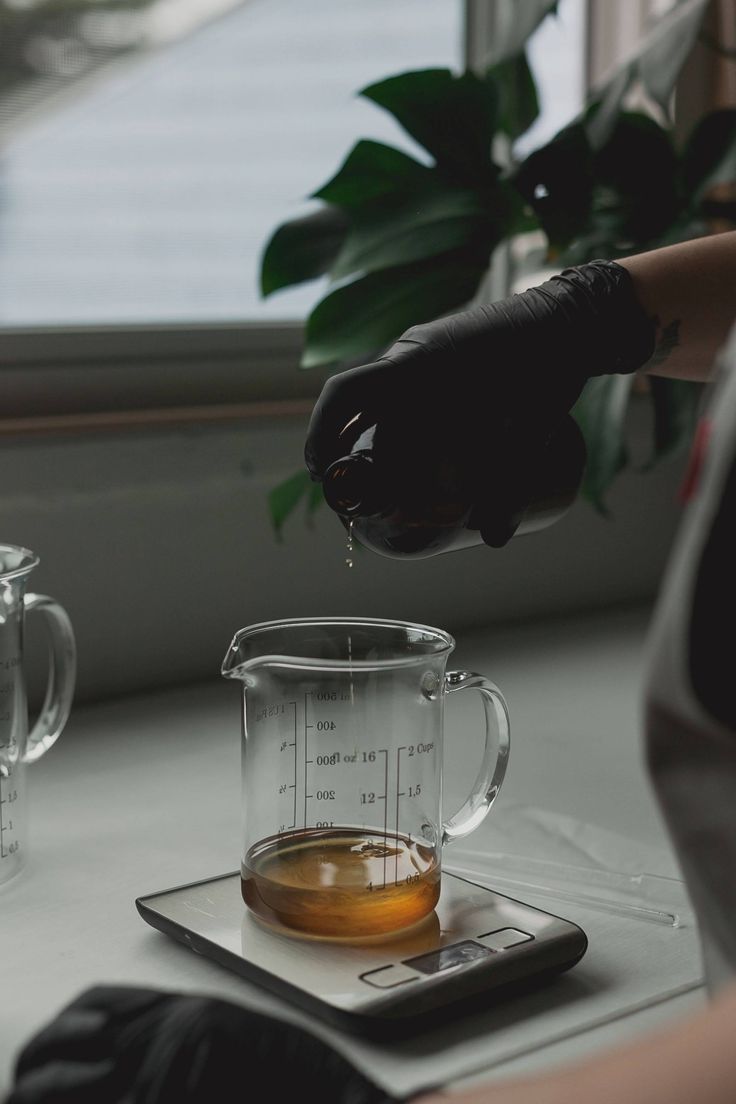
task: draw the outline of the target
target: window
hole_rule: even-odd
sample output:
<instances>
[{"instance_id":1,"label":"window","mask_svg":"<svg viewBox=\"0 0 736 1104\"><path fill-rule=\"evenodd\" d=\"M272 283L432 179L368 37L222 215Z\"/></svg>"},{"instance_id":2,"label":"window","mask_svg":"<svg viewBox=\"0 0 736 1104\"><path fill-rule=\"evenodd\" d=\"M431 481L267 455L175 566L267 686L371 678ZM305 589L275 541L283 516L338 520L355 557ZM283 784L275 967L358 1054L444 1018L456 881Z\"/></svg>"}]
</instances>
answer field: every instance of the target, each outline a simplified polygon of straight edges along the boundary
<instances>
[{"instance_id":1,"label":"window","mask_svg":"<svg viewBox=\"0 0 736 1104\"><path fill-rule=\"evenodd\" d=\"M244 401L267 397L308 397L319 385L314 375L296 373L300 324L323 289L314 283L261 300L257 289L260 252L276 224L309 208L305 197L332 173L357 137L368 136L412 147L390 117L355 95L362 85L405 69L437 65L459 69L466 58L482 57L499 11L515 16L515 0L315 0L306 6L302 0L0 0L0 137L0 322L5 414ZM542 116L520 143L519 153L545 141L581 104L584 74L595 76L672 0L635 0L615 8L604 0L559 0L557 15L545 20L530 42L530 59L541 89Z\"/></svg>"},{"instance_id":2,"label":"window","mask_svg":"<svg viewBox=\"0 0 736 1104\"><path fill-rule=\"evenodd\" d=\"M525 154L549 140L582 109L585 94L586 42L586 5L584 0L560 0L557 15L544 21L530 41L528 52L530 66L538 82L540 101L540 116L519 142L517 146L518 154Z\"/></svg>"},{"instance_id":3,"label":"window","mask_svg":"<svg viewBox=\"0 0 736 1104\"><path fill-rule=\"evenodd\" d=\"M67 0L65 6L4 0L6 86L0 98L0 122L5 138L0 173L0 327L205 322L304 318L321 290L312 284L262 301L258 292L258 262L265 241L277 223L306 209L305 197L331 174L357 137L370 136L408 147L412 145L388 116L355 95L362 85L411 67L461 66L463 7L459 0L315 0L306 7L302 0L100 0L93 4ZM522 142L525 149L541 143L574 114L582 102L584 0L562 0L557 18L546 19L530 44L530 59L542 89L543 115Z\"/></svg>"},{"instance_id":4,"label":"window","mask_svg":"<svg viewBox=\"0 0 736 1104\"><path fill-rule=\"evenodd\" d=\"M268 400L307 401L320 388L319 374L297 372L301 324L325 286L313 283L262 300L258 290L258 265L264 244L277 224L310 208L305 197L331 175L354 142L364 135L412 149L411 141L390 117L355 94L365 84L408 69L434 66L463 67L466 0L316 0L306 8L302 0L35 0L0 0L6 69L14 78L0 93L0 130L5 141L0 170L0 348L6 418L41 416L41 427L57 414L91 413L171 406L201 407ZM534 132L542 140L569 112L578 95L583 0L562 0L559 18L546 20L531 43L532 61L542 86L543 115ZM483 13L493 13L493 3L482 0Z\"/></svg>"},{"instance_id":5,"label":"window","mask_svg":"<svg viewBox=\"0 0 736 1104\"><path fill-rule=\"evenodd\" d=\"M459 0L215 0L161 0L122 7L107 0L68 33L38 34L24 48L54 72L46 75L47 91L27 113L17 90L12 94L18 113L11 129L4 109L6 137L0 171L0 326L177 323L304 317L319 294L314 285L262 301L257 286L259 252L277 223L305 209L304 199L331 174L354 141L362 135L408 144L387 115L354 95L363 85L407 68L460 65L462 8ZM90 37L96 45L94 59L83 65Z\"/></svg>"}]
</instances>

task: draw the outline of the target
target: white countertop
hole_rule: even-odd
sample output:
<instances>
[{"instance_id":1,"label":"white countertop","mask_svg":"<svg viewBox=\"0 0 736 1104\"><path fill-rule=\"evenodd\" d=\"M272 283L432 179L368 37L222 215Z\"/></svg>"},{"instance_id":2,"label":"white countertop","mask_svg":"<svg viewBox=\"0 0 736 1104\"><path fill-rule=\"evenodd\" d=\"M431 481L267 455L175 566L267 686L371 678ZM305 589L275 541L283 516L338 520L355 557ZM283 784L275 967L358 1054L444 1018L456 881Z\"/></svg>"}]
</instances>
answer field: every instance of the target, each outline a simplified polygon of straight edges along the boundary
<instances>
[{"instance_id":1,"label":"white countertop","mask_svg":"<svg viewBox=\"0 0 736 1104\"><path fill-rule=\"evenodd\" d=\"M140 896L237 869L239 858L239 693L235 685L219 681L77 708L57 746L31 770L31 858L25 871L0 892L3 1000L0 1004L0 1091L7 1086L14 1056L23 1041L84 988L97 983L121 983L212 993L298 1018L302 1015L149 928L138 916L133 900ZM512 753L504 788L487 821L471 839L474 847L492 846L494 823L501 825L505 809L531 805L617 834L663 859L662 875L674 873L672 854L644 771L640 735L640 683L648 611L635 610L488 630L463 636L449 666L479 670L499 685L508 699L512 724ZM535 1006L537 1036L542 1015L546 1042L525 1051L523 1022L505 1059L493 1061L492 1077L549 1066L636 1035L703 1004L697 951L692 930L670 964L664 954L657 995L574 1032L556 1032L555 986ZM446 755L446 808L459 805L475 771L481 708L468 694L469 701L451 699L446 710L446 746L467 748L467 754ZM454 1038L446 1032L447 1049L433 1039L433 1073L445 1068L450 1085L481 1074L486 1063L482 1019ZM353 1056L398 1089L424 1084L427 1056L417 1047L356 1047ZM591 978L593 948L567 977ZM327 1028L323 1032L351 1054L354 1044ZM549 909L578 920L574 907ZM660 941L674 938L663 928Z\"/></svg>"}]
</instances>

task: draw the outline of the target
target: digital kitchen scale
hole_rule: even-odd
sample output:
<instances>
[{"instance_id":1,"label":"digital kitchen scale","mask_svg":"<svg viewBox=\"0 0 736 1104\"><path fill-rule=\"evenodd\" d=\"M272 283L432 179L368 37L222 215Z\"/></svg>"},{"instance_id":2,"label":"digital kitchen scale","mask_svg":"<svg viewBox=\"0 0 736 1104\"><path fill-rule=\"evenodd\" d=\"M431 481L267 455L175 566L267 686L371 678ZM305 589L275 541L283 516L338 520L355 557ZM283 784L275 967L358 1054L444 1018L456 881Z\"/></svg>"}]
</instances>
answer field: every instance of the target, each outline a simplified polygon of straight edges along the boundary
<instances>
[{"instance_id":1,"label":"digital kitchen scale","mask_svg":"<svg viewBox=\"0 0 736 1104\"><path fill-rule=\"evenodd\" d=\"M331 1024L372 1038L410 1033L447 1018L493 1006L513 992L539 985L542 980L572 967L585 953L588 938L576 924L522 903L450 873L443 873L441 898L434 912L424 921L403 933L356 942L308 938L275 929L256 919L243 903L238 872L137 898L136 905L141 917L155 928Z\"/></svg>"}]
</instances>

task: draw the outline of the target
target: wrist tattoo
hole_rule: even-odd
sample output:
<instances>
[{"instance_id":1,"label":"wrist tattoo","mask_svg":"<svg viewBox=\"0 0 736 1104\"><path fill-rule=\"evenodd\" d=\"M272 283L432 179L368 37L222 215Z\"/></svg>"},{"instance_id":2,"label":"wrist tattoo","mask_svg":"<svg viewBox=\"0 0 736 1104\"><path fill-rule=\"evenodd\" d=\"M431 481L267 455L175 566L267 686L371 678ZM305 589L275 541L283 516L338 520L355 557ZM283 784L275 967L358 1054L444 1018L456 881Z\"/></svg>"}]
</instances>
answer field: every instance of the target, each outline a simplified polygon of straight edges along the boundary
<instances>
[{"instance_id":1,"label":"wrist tattoo","mask_svg":"<svg viewBox=\"0 0 736 1104\"><path fill-rule=\"evenodd\" d=\"M660 320L655 317L654 321L659 332L655 349L652 355L643 367L645 371L650 371L664 363L679 344L680 319L675 319L660 328Z\"/></svg>"}]
</instances>

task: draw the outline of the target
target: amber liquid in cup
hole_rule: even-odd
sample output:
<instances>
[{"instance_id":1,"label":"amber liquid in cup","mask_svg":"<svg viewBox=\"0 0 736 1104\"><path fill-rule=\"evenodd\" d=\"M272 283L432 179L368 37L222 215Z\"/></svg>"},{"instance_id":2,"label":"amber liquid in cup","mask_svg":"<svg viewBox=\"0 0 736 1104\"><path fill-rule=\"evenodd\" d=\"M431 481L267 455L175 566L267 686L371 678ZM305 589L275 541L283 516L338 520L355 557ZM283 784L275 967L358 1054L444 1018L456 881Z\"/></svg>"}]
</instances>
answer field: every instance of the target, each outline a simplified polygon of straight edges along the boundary
<instances>
[{"instance_id":1,"label":"amber liquid in cup","mask_svg":"<svg viewBox=\"0 0 736 1104\"><path fill-rule=\"evenodd\" d=\"M264 839L249 850L241 872L241 886L244 902L259 918L308 935L346 939L391 933L414 924L432 912L439 899L441 873L436 851L401 836L350 829L317 829Z\"/></svg>"}]
</instances>

